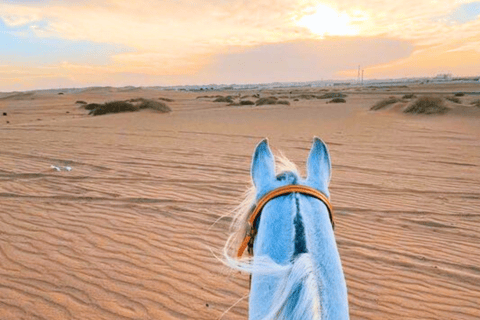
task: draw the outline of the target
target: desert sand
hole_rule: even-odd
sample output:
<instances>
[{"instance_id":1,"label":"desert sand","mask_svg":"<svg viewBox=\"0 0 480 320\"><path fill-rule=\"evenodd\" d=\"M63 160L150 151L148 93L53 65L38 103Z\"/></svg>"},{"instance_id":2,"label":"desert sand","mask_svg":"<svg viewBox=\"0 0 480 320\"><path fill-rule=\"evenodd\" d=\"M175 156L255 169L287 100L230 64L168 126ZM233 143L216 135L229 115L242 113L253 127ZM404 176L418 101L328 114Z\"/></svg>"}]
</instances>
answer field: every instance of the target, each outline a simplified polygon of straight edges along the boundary
<instances>
[{"instance_id":1,"label":"desert sand","mask_svg":"<svg viewBox=\"0 0 480 320\"><path fill-rule=\"evenodd\" d=\"M454 92L480 93L480 84L445 84L402 87L345 89L347 103L329 103L325 100L289 100L292 105L233 106L198 97L205 94L250 95L258 92L190 92L132 89L96 88L73 94L44 93L0 93L0 319L218 319L246 319L248 314L248 275L227 269L218 259L229 232L229 217L220 218L239 204L250 181L249 170L252 150L262 138L268 137L274 152L282 152L303 170L313 136L320 136L328 145L332 156L333 174L330 189L336 217L336 236L348 287L351 319L480 319L480 109L468 104L480 96L468 94L445 115L406 115L399 112L401 105L374 112L368 109L382 98L411 92L450 95ZM161 97L170 98L171 113L161 114L151 110L92 117L75 101L101 102L139 97L155 99ZM261 92L261 95L292 95L317 92L318 88L289 88ZM55 171L51 166L72 167L72 171Z\"/></svg>"}]
</instances>

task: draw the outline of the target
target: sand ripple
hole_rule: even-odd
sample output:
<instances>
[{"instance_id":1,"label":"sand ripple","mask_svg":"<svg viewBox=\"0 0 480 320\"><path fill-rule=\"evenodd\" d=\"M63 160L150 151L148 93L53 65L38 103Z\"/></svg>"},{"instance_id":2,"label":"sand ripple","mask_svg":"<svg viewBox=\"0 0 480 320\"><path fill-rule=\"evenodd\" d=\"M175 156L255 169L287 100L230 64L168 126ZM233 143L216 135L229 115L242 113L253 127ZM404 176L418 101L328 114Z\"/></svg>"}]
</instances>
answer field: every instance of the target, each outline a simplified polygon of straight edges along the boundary
<instances>
[{"instance_id":1,"label":"sand ripple","mask_svg":"<svg viewBox=\"0 0 480 320\"><path fill-rule=\"evenodd\" d=\"M237 205L249 181L250 154L261 137L268 136L274 147L302 166L313 135L322 136L330 146L334 172L331 191L337 218L337 237L348 285L352 319L478 319L480 315L480 187L480 133L471 122L460 122L452 118L435 121L388 115L373 116L360 107L341 111L336 107L236 109L195 101L195 96L176 94L170 116L145 112L90 118L84 116L41 123L32 122L0 128L0 319L215 319L248 292L248 277L225 268L212 254L219 254L228 233L229 218L217 219ZM242 301L230 310L222 319L246 319L248 302ZM72 166L72 172L55 172L49 165Z\"/></svg>"}]
</instances>

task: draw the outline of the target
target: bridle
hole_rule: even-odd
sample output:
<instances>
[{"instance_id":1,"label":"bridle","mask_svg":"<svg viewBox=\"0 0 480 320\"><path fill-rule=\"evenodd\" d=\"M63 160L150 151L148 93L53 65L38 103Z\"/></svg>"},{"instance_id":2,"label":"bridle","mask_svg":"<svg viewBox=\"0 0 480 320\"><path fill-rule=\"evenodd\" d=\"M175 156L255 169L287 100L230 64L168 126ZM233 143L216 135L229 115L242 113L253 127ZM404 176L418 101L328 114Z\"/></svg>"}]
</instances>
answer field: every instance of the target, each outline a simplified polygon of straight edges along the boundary
<instances>
[{"instance_id":1,"label":"bridle","mask_svg":"<svg viewBox=\"0 0 480 320\"><path fill-rule=\"evenodd\" d=\"M243 254L246 248L248 247L248 252L253 256L253 245L257 230L257 221L259 218L263 207L271 200L277 197L292 193L299 193L311 196L319 200L325 204L328 210L330 221L332 225L332 229L334 229L335 225L333 217L333 208L327 196L315 189L310 187L299 185L287 185L275 189L268 193L259 200L253 210L248 220L248 230L237 252L237 258L240 258Z\"/></svg>"}]
</instances>

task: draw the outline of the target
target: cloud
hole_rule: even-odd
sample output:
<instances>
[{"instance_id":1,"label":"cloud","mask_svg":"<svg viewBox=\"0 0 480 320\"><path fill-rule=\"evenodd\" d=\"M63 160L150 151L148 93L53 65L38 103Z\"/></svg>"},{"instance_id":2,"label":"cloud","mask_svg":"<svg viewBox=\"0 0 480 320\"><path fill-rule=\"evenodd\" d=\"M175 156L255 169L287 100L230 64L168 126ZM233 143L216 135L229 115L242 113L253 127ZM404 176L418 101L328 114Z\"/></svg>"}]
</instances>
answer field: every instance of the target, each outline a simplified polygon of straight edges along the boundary
<instances>
[{"instance_id":1,"label":"cloud","mask_svg":"<svg viewBox=\"0 0 480 320\"><path fill-rule=\"evenodd\" d=\"M0 43L2 44L1 57L3 63L15 64L24 66L41 65L46 65L66 61L74 63L95 64L101 64L106 65L112 62L111 56L113 55L132 51L132 49L120 45L116 45L105 43L97 43L89 41L76 41L50 37L46 38L36 36L34 31L45 25L42 21L13 28L7 28L0 19Z\"/></svg>"},{"instance_id":2,"label":"cloud","mask_svg":"<svg viewBox=\"0 0 480 320\"><path fill-rule=\"evenodd\" d=\"M449 14L445 16L440 17L436 20L442 21L448 23L457 23L461 24L477 20L480 14L480 2L476 2L466 3L462 4L456 8Z\"/></svg>"},{"instance_id":3,"label":"cloud","mask_svg":"<svg viewBox=\"0 0 480 320\"><path fill-rule=\"evenodd\" d=\"M197 76L206 79L214 79L214 82L233 83L238 81L255 83L262 82L289 81L305 81L318 80L322 78L333 78L341 70L355 68L359 65L366 66L382 64L407 57L411 54L414 48L409 42L380 38L342 38L338 37L321 40L308 40L258 46L238 52L216 55L211 64L200 71Z\"/></svg>"},{"instance_id":4,"label":"cloud","mask_svg":"<svg viewBox=\"0 0 480 320\"><path fill-rule=\"evenodd\" d=\"M480 52L471 48L467 47L460 49L454 49L450 50L445 46L427 48L416 51L411 55L405 58L394 61L390 63L382 64L365 68L364 79L373 78L390 78L391 74L395 74L399 77L410 77L433 76L440 73L452 73L457 76L460 75L476 75L480 74ZM341 71L339 75L348 77L356 74L356 69Z\"/></svg>"},{"instance_id":5,"label":"cloud","mask_svg":"<svg viewBox=\"0 0 480 320\"><path fill-rule=\"evenodd\" d=\"M122 82L120 75L129 77L139 85L154 82L168 84L178 81L204 81L208 83L216 81L243 82L258 79L309 79L316 74L320 77L344 76L359 63L373 71L374 67L393 78L401 72L391 61L408 61L416 64L417 71L429 73L433 68L419 50L433 53L437 50L443 50L444 58L455 59L459 52L479 52L480 22L479 16L464 14L466 9L476 8L477 1L464 0L400 1L354 0L216 0L206 1L172 0L155 1L151 0L55 1L4 1L0 3L0 17L11 36L15 36L22 43L21 37L34 37L41 43L52 41L65 41L65 56L56 51L41 50L31 63L49 65L62 77L67 67L63 62L69 63L69 79L85 84L89 75L93 82L112 80L111 86ZM5 51L0 53L0 61L8 61L12 67L19 67L31 56L11 48L8 60ZM321 38L330 35L356 35L343 40L320 42ZM91 47L94 52L72 53L75 43L83 44L79 50ZM103 77L90 75L90 69L105 73ZM13 61L11 52L18 52L19 62ZM451 17L457 24L437 17ZM467 69L459 65L452 72ZM385 55L381 60L377 53L384 51ZM319 47L321 43L329 43L330 47ZM338 19L328 22L333 13ZM80 56L98 58L81 60ZM355 61L352 67L344 61ZM321 58L330 63L319 63ZM265 70L260 76L257 70ZM51 48L60 48L58 43ZM444 63L444 59L433 60ZM315 72L306 69L311 66ZM388 49L387 41L393 49ZM282 58L281 50L286 50Z\"/></svg>"}]
</instances>

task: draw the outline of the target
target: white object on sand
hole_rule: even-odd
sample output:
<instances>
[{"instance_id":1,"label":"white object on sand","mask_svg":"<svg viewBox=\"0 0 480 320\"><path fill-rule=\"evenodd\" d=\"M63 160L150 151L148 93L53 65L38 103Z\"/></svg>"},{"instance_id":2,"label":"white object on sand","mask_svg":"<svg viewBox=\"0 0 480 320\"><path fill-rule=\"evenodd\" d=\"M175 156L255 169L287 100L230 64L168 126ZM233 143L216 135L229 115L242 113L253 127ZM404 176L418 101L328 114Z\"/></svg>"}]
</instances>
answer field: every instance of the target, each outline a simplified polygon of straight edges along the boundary
<instances>
[{"instance_id":1,"label":"white object on sand","mask_svg":"<svg viewBox=\"0 0 480 320\"><path fill-rule=\"evenodd\" d=\"M50 166L53 170L58 171L72 171L72 167L68 166L64 166L64 167L52 165Z\"/></svg>"}]
</instances>

